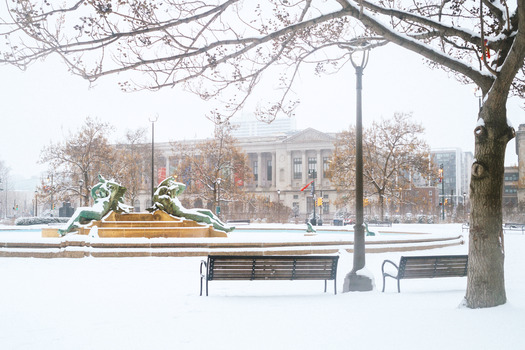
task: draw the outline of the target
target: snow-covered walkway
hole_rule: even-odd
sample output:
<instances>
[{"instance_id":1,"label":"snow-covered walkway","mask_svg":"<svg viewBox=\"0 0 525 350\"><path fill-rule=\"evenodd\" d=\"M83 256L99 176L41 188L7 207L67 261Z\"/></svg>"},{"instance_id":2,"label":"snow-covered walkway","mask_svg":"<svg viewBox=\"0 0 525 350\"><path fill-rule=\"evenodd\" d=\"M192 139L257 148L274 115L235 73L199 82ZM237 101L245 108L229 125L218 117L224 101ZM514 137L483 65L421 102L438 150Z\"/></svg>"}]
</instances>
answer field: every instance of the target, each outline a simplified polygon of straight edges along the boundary
<instances>
[{"instance_id":1,"label":"snow-covered walkway","mask_svg":"<svg viewBox=\"0 0 525 350\"><path fill-rule=\"evenodd\" d=\"M387 293L381 293L381 264L384 259L398 260L403 253L367 254L367 267L376 278L376 291L364 293L323 293L324 283L317 281L210 282L210 297L199 297L199 266L201 258L99 258L65 259L0 258L0 349L275 349L522 349L525 320L525 235L506 234L506 280L508 304L497 308L474 310L459 307L465 292L466 278L407 280L401 282L401 293L397 294L394 280L387 281ZM352 254L341 252L338 274L338 288L341 292L344 276L352 267ZM467 254L466 245L403 254L407 255L436 254ZM439 230L439 225L427 226Z\"/></svg>"}]
</instances>

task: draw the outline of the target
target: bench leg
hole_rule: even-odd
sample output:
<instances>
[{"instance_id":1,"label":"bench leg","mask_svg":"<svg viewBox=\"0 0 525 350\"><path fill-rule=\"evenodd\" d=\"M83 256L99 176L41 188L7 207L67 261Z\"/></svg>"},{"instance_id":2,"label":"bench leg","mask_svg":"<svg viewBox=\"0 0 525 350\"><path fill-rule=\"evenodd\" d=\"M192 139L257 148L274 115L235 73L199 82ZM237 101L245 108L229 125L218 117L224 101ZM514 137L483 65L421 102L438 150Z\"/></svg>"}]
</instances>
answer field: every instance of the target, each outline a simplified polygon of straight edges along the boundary
<instances>
[{"instance_id":1,"label":"bench leg","mask_svg":"<svg viewBox=\"0 0 525 350\"><path fill-rule=\"evenodd\" d=\"M400 280L398 277L397 282L398 293L400 293Z\"/></svg>"}]
</instances>

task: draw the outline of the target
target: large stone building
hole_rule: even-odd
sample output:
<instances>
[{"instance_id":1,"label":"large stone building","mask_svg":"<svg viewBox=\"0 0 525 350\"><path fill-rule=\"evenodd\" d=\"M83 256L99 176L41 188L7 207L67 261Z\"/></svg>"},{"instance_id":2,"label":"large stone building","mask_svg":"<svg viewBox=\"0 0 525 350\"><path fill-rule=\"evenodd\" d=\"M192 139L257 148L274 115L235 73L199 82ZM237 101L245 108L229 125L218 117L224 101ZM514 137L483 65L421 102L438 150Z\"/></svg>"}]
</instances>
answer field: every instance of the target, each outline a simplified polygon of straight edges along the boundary
<instances>
[{"instance_id":1,"label":"large stone building","mask_svg":"<svg viewBox=\"0 0 525 350\"><path fill-rule=\"evenodd\" d=\"M326 175L329 167L329 163L334 147L335 135L322 132L309 128L301 131L289 131L266 136L238 137L238 143L240 148L248 154L249 164L253 172L253 182L245 184L245 189L250 192L267 197L269 201L280 202L287 207L292 208L299 219L304 219L313 212L313 199L310 189L306 191L300 191L310 181L315 180L315 197L323 197L323 203L321 215L330 222L336 209L331 203L336 199L336 192ZM177 157L170 143L160 143L155 145L156 149L162 152L167 173L171 173L173 166L172 160ZM148 198L144 197L140 206L148 206ZM194 144L200 140L192 140L185 143Z\"/></svg>"}]
</instances>

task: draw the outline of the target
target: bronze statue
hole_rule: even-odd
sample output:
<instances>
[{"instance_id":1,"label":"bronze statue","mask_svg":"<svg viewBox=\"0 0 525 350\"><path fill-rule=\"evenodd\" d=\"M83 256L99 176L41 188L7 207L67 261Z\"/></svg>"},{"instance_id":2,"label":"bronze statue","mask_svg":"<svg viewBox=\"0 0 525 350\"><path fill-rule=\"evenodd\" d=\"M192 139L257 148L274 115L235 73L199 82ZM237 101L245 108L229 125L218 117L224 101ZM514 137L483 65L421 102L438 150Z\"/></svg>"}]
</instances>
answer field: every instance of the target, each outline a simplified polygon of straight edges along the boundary
<instances>
[{"instance_id":1,"label":"bronze statue","mask_svg":"<svg viewBox=\"0 0 525 350\"><path fill-rule=\"evenodd\" d=\"M123 197L126 191L126 188L115 182L106 180L102 175L99 175L99 182L91 190L91 196L94 201L93 207L79 207L66 225L67 225L67 229L59 229L58 233L62 236L80 226L88 224L94 220L100 220L108 213L112 210L116 212L129 212L129 206L124 205L123 201Z\"/></svg>"},{"instance_id":2,"label":"bronze statue","mask_svg":"<svg viewBox=\"0 0 525 350\"><path fill-rule=\"evenodd\" d=\"M158 209L162 210L173 216L186 218L197 222L211 224L217 230L227 232L231 232L235 228L224 223L208 209L186 209L177 197L185 190L186 186L182 183L177 182L173 177L169 177L161 182L154 193L153 200L153 208L147 209L151 211Z\"/></svg>"}]
</instances>

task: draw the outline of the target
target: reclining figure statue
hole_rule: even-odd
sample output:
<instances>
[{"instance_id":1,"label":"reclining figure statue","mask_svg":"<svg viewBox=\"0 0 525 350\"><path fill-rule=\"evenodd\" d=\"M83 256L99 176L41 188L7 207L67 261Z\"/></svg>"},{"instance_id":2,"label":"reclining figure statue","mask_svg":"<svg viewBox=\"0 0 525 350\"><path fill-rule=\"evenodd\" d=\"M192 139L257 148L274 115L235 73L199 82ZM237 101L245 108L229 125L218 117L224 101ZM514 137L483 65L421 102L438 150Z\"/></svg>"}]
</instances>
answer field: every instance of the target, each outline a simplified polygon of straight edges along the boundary
<instances>
[{"instance_id":1,"label":"reclining figure statue","mask_svg":"<svg viewBox=\"0 0 525 350\"><path fill-rule=\"evenodd\" d=\"M64 229L59 229L58 233L62 236L71 231L94 220L101 220L108 212L112 210L119 213L124 212L129 212L130 207L124 204L123 203L123 197L127 189L112 180L108 181L102 175L98 175L99 181L91 190L91 196L94 201L93 207L79 207L66 225L68 226Z\"/></svg>"},{"instance_id":2,"label":"reclining figure statue","mask_svg":"<svg viewBox=\"0 0 525 350\"><path fill-rule=\"evenodd\" d=\"M227 232L231 232L235 228L224 223L208 209L186 209L177 197L185 190L186 186L182 183L177 182L173 177L169 177L161 182L155 192L153 198L153 208L147 209L152 211L159 209L164 211L173 216L186 218L197 222L211 224L217 230Z\"/></svg>"}]
</instances>

